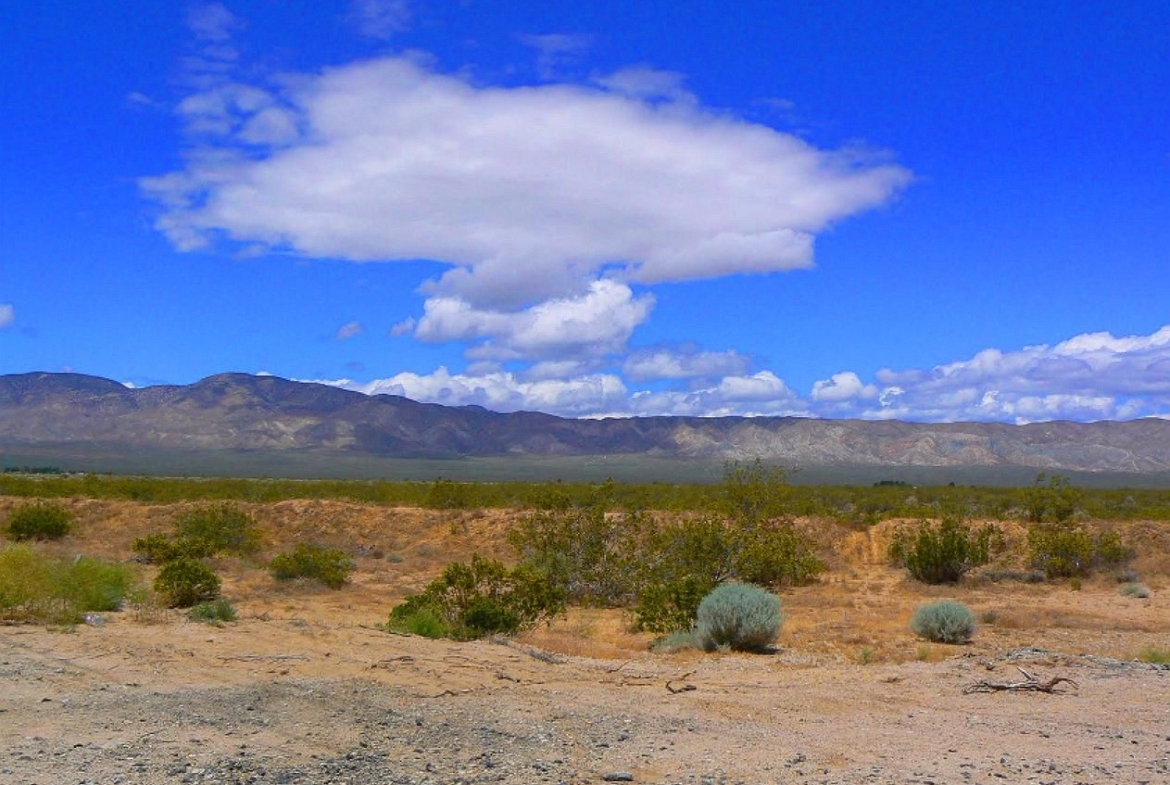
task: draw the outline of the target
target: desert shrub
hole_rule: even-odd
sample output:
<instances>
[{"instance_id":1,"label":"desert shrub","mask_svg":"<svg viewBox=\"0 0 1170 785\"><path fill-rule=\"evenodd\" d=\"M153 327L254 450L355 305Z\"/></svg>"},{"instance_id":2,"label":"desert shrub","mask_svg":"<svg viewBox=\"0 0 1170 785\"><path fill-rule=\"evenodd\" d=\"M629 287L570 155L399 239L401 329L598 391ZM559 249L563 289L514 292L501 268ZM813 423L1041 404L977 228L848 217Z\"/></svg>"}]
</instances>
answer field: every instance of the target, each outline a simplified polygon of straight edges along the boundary
<instances>
[{"instance_id":1,"label":"desert shrub","mask_svg":"<svg viewBox=\"0 0 1170 785\"><path fill-rule=\"evenodd\" d=\"M1138 583L1126 583L1120 587L1119 592L1124 596L1145 599L1151 596L1150 590L1142 584Z\"/></svg>"},{"instance_id":2,"label":"desert shrub","mask_svg":"<svg viewBox=\"0 0 1170 785\"><path fill-rule=\"evenodd\" d=\"M252 556L260 550L263 540L251 514L235 505L225 503L198 507L184 514L175 521L174 535L155 533L134 540L131 547L139 558L150 563L163 564L180 559L198 560L225 553L241 556Z\"/></svg>"},{"instance_id":3,"label":"desert shrub","mask_svg":"<svg viewBox=\"0 0 1170 785\"><path fill-rule=\"evenodd\" d=\"M392 610L387 627L389 631L418 635L433 639L454 637L450 627L444 619L441 610L433 599L423 594L410 597Z\"/></svg>"},{"instance_id":4,"label":"desert shrub","mask_svg":"<svg viewBox=\"0 0 1170 785\"><path fill-rule=\"evenodd\" d=\"M135 539L132 543L131 550L147 563L163 564L185 555L181 543L173 538L161 533L154 533L144 537Z\"/></svg>"},{"instance_id":5,"label":"desert shrub","mask_svg":"<svg viewBox=\"0 0 1170 785\"><path fill-rule=\"evenodd\" d=\"M8 536L17 541L36 540L52 540L61 539L69 533L72 525L72 517L66 509L58 504L46 502L36 502L18 507L9 516L7 526Z\"/></svg>"},{"instance_id":6,"label":"desert shrub","mask_svg":"<svg viewBox=\"0 0 1170 785\"><path fill-rule=\"evenodd\" d=\"M213 600L218 597L221 584L220 579L212 569L198 560L184 557L166 563L159 571L154 583L155 590L168 607L189 608L199 603Z\"/></svg>"},{"instance_id":7,"label":"desert shrub","mask_svg":"<svg viewBox=\"0 0 1170 785\"><path fill-rule=\"evenodd\" d=\"M669 582L647 584L639 594L633 613L635 630L657 633L669 633L688 630L693 627L699 605L715 586L711 583L696 576L685 576Z\"/></svg>"},{"instance_id":8,"label":"desert shrub","mask_svg":"<svg viewBox=\"0 0 1170 785\"><path fill-rule=\"evenodd\" d=\"M652 641L650 645L651 650L658 653L667 654L702 648L694 630L688 629L686 630L676 630L665 634Z\"/></svg>"},{"instance_id":9,"label":"desert shrub","mask_svg":"<svg viewBox=\"0 0 1170 785\"><path fill-rule=\"evenodd\" d=\"M731 519L744 523L749 523L781 517L786 511L792 492L788 479L788 470L783 467L770 465L757 458L749 462L731 461L725 463L721 494L724 510Z\"/></svg>"},{"instance_id":10,"label":"desert shrub","mask_svg":"<svg viewBox=\"0 0 1170 785\"><path fill-rule=\"evenodd\" d=\"M1023 570L1004 568L995 568L982 571L978 578L983 581L995 583L1010 581L1024 583L1043 583L1046 579L1046 575L1042 570L1032 569Z\"/></svg>"},{"instance_id":11,"label":"desert shrub","mask_svg":"<svg viewBox=\"0 0 1170 785\"><path fill-rule=\"evenodd\" d=\"M600 504L586 507L561 507L537 510L527 516L509 531L508 539L525 564L544 574L574 602L590 604L615 605L624 603L634 594L636 587L633 571L638 555L637 536L646 519L639 512L611 517Z\"/></svg>"},{"instance_id":12,"label":"desert shrub","mask_svg":"<svg viewBox=\"0 0 1170 785\"><path fill-rule=\"evenodd\" d=\"M237 620L237 614L234 608L227 599L221 597L214 600L199 603L191 607L187 615L189 619L196 622L217 625Z\"/></svg>"},{"instance_id":13,"label":"desert shrub","mask_svg":"<svg viewBox=\"0 0 1170 785\"><path fill-rule=\"evenodd\" d=\"M1153 645L1147 645L1142 648L1138 655L1138 659L1143 662L1159 665L1170 665L1170 648L1161 647Z\"/></svg>"},{"instance_id":14,"label":"desert shrub","mask_svg":"<svg viewBox=\"0 0 1170 785\"><path fill-rule=\"evenodd\" d=\"M201 558L223 553L241 556L253 555L260 550L262 543L261 535L251 514L236 505L226 503L198 507L181 516L175 523L175 535L186 558Z\"/></svg>"},{"instance_id":15,"label":"desert shrub","mask_svg":"<svg viewBox=\"0 0 1170 785\"><path fill-rule=\"evenodd\" d=\"M911 621L911 629L917 635L933 642L948 643L964 643L971 639L975 630L975 621L973 613L965 604L952 600L941 600L920 606L915 612Z\"/></svg>"},{"instance_id":16,"label":"desert shrub","mask_svg":"<svg viewBox=\"0 0 1170 785\"><path fill-rule=\"evenodd\" d=\"M1047 522L1062 523L1071 520L1083 501L1083 492L1071 485L1068 478L1058 475L1048 475L1041 473L1037 477L1032 486L1022 491L1022 502L1028 521L1035 523Z\"/></svg>"},{"instance_id":17,"label":"desert shrub","mask_svg":"<svg viewBox=\"0 0 1170 785\"><path fill-rule=\"evenodd\" d=\"M68 560L54 559L22 545L0 550L0 617L9 620L73 624L81 621L86 612L118 611L138 587L137 574L128 566L87 557Z\"/></svg>"},{"instance_id":18,"label":"desert shrub","mask_svg":"<svg viewBox=\"0 0 1170 785\"><path fill-rule=\"evenodd\" d=\"M904 566L915 579L928 584L955 583L973 567L988 563L991 556L991 545L995 530L989 526L976 532L955 517L947 516L937 526L923 520L914 534L899 532L892 541L889 550L891 560Z\"/></svg>"},{"instance_id":19,"label":"desert shrub","mask_svg":"<svg viewBox=\"0 0 1170 785\"><path fill-rule=\"evenodd\" d=\"M63 565L59 579L60 594L62 598L74 605L80 612L104 612L120 610L125 600L133 594L138 585L138 576L128 565L120 564L84 556L69 561Z\"/></svg>"},{"instance_id":20,"label":"desert shrub","mask_svg":"<svg viewBox=\"0 0 1170 785\"><path fill-rule=\"evenodd\" d=\"M420 595L409 598L391 612L387 627L393 632L414 632L421 628L441 636L463 640L479 638L494 634L509 635L534 626L541 621L563 611L566 599L564 592L540 572L524 565L509 570L500 562L474 555L470 563L455 562L448 565L441 576L430 583Z\"/></svg>"},{"instance_id":21,"label":"desert shrub","mask_svg":"<svg viewBox=\"0 0 1170 785\"><path fill-rule=\"evenodd\" d=\"M1125 545L1117 534L1112 532L1091 533L1077 523L1034 523L1028 530L1028 545L1029 561L1034 568L1041 570L1050 578L1075 577L1087 576L1097 567L1119 565L1133 557L1133 551Z\"/></svg>"},{"instance_id":22,"label":"desert shrub","mask_svg":"<svg viewBox=\"0 0 1170 785\"><path fill-rule=\"evenodd\" d=\"M738 580L764 586L801 585L807 583L825 569L825 565L815 553L811 542L784 521L767 521L740 531L738 535L733 574Z\"/></svg>"},{"instance_id":23,"label":"desert shrub","mask_svg":"<svg viewBox=\"0 0 1170 785\"><path fill-rule=\"evenodd\" d=\"M524 563L544 573L575 602L632 606L635 628L659 633L692 627L700 600L718 584L735 579L767 585L803 584L825 568L808 539L800 535L785 520L727 519L715 514L674 516L652 515L637 510L608 515L601 507L544 509L531 513L508 534ZM760 509L749 498L741 505L749 511Z\"/></svg>"},{"instance_id":24,"label":"desert shrub","mask_svg":"<svg viewBox=\"0 0 1170 785\"><path fill-rule=\"evenodd\" d=\"M0 549L0 614L4 618L15 620L33 617L33 606L53 596L55 582L51 563L45 556L24 545Z\"/></svg>"},{"instance_id":25,"label":"desert shrub","mask_svg":"<svg viewBox=\"0 0 1170 785\"><path fill-rule=\"evenodd\" d=\"M775 641L779 634L783 620L779 598L759 587L741 583L729 583L718 587L704 598L697 609L695 633L702 647L707 650L727 648L740 651L759 651Z\"/></svg>"},{"instance_id":26,"label":"desert shrub","mask_svg":"<svg viewBox=\"0 0 1170 785\"><path fill-rule=\"evenodd\" d=\"M440 478L434 481L429 488L425 502L425 506L431 509L466 509L474 506L473 492L474 487L471 483L458 482Z\"/></svg>"},{"instance_id":27,"label":"desert shrub","mask_svg":"<svg viewBox=\"0 0 1170 785\"><path fill-rule=\"evenodd\" d=\"M299 543L293 552L276 556L271 561L269 567L275 579L283 581L301 578L315 580L332 589L340 589L349 580L349 576L355 567L354 561L342 550L324 548L310 543Z\"/></svg>"}]
</instances>

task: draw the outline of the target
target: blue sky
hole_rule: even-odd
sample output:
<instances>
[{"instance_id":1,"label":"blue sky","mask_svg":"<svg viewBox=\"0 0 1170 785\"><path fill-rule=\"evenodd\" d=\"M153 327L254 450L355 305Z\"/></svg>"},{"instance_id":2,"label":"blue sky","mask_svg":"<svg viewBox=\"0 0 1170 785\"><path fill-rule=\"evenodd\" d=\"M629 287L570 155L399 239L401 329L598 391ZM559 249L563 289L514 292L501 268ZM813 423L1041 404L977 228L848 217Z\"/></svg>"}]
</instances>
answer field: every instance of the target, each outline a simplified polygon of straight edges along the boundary
<instances>
[{"instance_id":1,"label":"blue sky","mask_svg":"<svg viewBox=\"0 0 1170 785\"><path fill-rule=\"evenodd\" d=\"M16 5L0 29L0 262L0 373L73 370L135 384L188 383L225 370L264 373L431 401L578 416L762 414L943 420L1123 419L1170 415L1170 13L1166 2L681 2L498 3L419 0L249 0L209 3L43 1Z\"/></svg>"}]
</instances>

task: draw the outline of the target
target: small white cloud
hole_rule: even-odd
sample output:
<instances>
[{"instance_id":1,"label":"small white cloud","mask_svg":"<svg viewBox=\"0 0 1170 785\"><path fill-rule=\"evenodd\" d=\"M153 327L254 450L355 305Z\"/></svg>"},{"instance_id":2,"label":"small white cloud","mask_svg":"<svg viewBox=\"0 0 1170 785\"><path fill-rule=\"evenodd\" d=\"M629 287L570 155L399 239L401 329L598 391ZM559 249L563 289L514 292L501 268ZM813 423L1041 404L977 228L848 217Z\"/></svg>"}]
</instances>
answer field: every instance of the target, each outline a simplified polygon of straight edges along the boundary
<instances>
[{"instance_id":1,"label":"small white cloud","mask_svg":"<svg viewBox=\"0 0 1170 785\"><path fill-rule=\"evenodd\" d=\"M335 340L347 340L355 337L361 334L364 330L363 326L360 322L352 321L341 326L337 331L335 335Z\"/></svg>"},{"instance_id":2,"label":"small white cloud","mask_svg":"<svg viewBox=\"0 0 1170 785\"><path fill-rule=\"evenodd\" d=\"M583 53L593 45L592 36L577 34L555 34L522 34L516 37L521 43L537 50L537 73L543 79L550 81L562 77L565 69L579 62Z\"/></svg>"},{"instance_id":3,"label":"small white cloud","mask_svg":"<svg viewBox=\"0 0 1170 785\"><path fill-rule=\"evenodd\" d=\"M14 323L16 315L14 306L10 304L0 304L0 330L7 327Z\"/></svg>"},{"instance_id":4,"label":"small white cloud","mask_svg":"<svg viewBox=\"0 0 1170 785\"><path fill-rule=\"evenodd\" d=\"M389 331L389 336L394 337L398 337L411 334L414 330L416 326L416 321L413 317L408 317L392 326Z\"/></svg>"},{"instance_id":5,"label":"small white cloud","mask_svg":"<svg viewBox=\"0 0 1170 785\"><path fill-rule=\"evenodd\" d=\"M853 372L844 372L832 375L829 380L821 380L814 383L811 396L813 401L828 403L834 403L848 401L858 401L875 399L879 397L879 391L877 387L871 384L863 384L859 376Z\"/></svg>"},{"instance_id":6,"label":"small white cloud","mask_svg":"<svg viewBox=\"0 0 1170 785\"><path fill-rule=\"evenodd\" d=\"M450 297L438 297L427 300L424 314L415 327L415 337L430 342L462 341L474 344L467 354L476 359L533 359L582 355L599 356L621 352L634 329L648 317L655 301L651 295L635 296L629 286L610 280L592 282L587 292L579 296L549 300L522 311L511 312L480 309L461 299Z\"/></svg>"},{"instance_id":7,"label":"small white cloud","mask_svg":"<svg viewBox=\"0 0 1170 785\"><path fill-rule=\"evenodd\" d=\"M229 40L235 30L242 26L240 20L222 4L217 2L197 4L190 9L187 16L187 26L197 38L203 41L214 42L223 42Z\"/></svg>"},{"instance_id":8,"label":"small white cloud","mask_svg":"<svg viewBox=\"0 0 1170 785\"><path fill-rule=\"evenodd\" d=\"M630 67L596 79L596 83L610 91L640 100L653 102L664 101L689 104L697 104L697 97L684 88L685 80L681 73L646 67Z\"/></svg>"},{"instance_id":9,"label":"small white cloud","mask_svg":"<svg viewBox=\"0 0 1170 785\"><path fill-rule=\"evenodd\" d=\"M747 357L733 350L722 352L677 350L665 348L636 351L626 359L623 365L623 374L628 378L638 381L665 379L716 378L726 376L739 376L747 373L750 363Z\"/></svg>"},{"instance_id":10,"label":"small white cloud","mask_svg":"<svg viewBox=\"0 0 1170 785\"><path fill-rule=\"evenodd\" d=\"M411 27L411 0L351 0L348 18L364 36L387 40Z\"/></svg>"}]
</instances>

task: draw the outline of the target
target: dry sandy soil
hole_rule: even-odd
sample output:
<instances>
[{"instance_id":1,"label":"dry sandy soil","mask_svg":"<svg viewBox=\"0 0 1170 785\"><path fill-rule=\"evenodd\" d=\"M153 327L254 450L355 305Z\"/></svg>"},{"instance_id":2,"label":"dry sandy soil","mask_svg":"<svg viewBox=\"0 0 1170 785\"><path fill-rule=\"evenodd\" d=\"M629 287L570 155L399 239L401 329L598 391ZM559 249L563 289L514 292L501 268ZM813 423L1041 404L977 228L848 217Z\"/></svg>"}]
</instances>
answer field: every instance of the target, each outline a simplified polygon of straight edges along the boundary
<instances>
[{"instance_id":1,"label":"dry sandy soil","mask_svg":"<svg viewBox=\"0 0 1170 785\"><path fill-rule=\"evenodd\" d=\"M648 636L629 634L619 611L580 610L516 641L453 643L389 634L377 629L397 599L422 587L451 559L482 553L508 557L502 538L509 512L441 513L327 502L294 501L254 508L273 554L302 539L358 552L353 584L337 592L307 584L276 585L262 568L229 558L216 563L241 620L219 627L190 622L178 611L143 608L103 616L99 623L65 631L29 626L0 626L0 783L564 783L615 781L677 783L1170 783L1170 670L1134 661L1144 646L1170 648L1170 526L1128 523L1123 532L1143 553L1134 565L1153 594L1148 600L1123 597L1109 575L1082 586L973 582L944 590L917 585L884 563L891 522L862 533L814 521L801 522L820 542L832 569L815 585L781 593L787 620L775 654L650 653ZM51 550L126 558L133 538L168 528L182 507L76 500L77 531ZM924 644L910 635L907 622L917 603L943 595L962 599L984 620L971 646ZM1064 677L1054 692L964 693L971 684L1022 682L1020 667L1044 680ZM0 497L0 516L19 501Z\"/></svg>"}]
</instances>

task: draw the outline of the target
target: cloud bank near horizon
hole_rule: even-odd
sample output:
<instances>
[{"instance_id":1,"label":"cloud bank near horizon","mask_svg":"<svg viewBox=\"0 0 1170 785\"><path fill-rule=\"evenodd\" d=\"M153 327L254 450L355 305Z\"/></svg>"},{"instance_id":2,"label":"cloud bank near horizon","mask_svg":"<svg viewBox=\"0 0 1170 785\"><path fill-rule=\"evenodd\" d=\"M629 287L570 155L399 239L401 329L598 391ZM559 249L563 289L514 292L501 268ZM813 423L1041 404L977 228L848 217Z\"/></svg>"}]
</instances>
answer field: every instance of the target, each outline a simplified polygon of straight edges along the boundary
<instances>
[{"instance_id":1,"label":"cloud bank near horizon","mask_svg":"<svg viewBox=\"0 0 1170 785\"><path fill-rule=\"evenodd\" d=\"M835 418L896 419L931 422L1002 421L1021 423L1058 419L1089 420L1122 420L1148 416L1170 417L1170 329L1170 324L1147 336L1116 337L1104 332L1079 335L1054 345L1038 345L1007 352L989 348L968 359L921 370L879 370L868 383L850 370L815 383L808 394L801 395L771 371L744 372L743 357L696 353L673 356L667 349L645 354L641 361L667 366L680 377L692 368L690 389L658 391L632 389L616 374L588 374L565 378L535 379L504 371L454 374L442 367L430 374L405 373L364 383L343 379L322 382L371 394L387 393L447 405L479 405L495 411L531 410L578 417L678 415L705 416L809 416Z\"/></svg>"}]
</instances>

